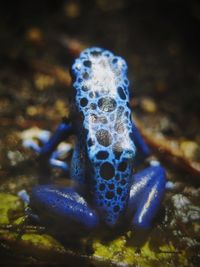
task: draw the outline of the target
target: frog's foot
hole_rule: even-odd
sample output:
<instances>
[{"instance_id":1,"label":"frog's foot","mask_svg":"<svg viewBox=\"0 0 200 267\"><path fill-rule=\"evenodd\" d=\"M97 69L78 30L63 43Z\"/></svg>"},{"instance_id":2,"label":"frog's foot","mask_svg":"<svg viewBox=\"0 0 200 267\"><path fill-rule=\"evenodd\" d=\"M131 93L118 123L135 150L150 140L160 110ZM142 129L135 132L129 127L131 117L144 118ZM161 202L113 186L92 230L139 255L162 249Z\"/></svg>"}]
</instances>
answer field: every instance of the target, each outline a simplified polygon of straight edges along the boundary
<instances>
[{"instance_id":1,"label":"frog's foot","mask_svg":"<svg viewBox=\"0 0 200 267\"><path fill-rule=\"evenodd\" d=\"M158 210L165 191L165 186L166 182L165 175L165 171L162 166L157 165L155 166L151 166L141 171L134 175L134 181L130 191L129 208L129 212L133 213L135 211L134 216L132 221L132 225L145 229L150 228L152 220L153 220Z\"/></svg>"},{"instance_id":2,"label":"frog's foot","mask_svg":"<svg viewBox=\"0 0 200 267\"><path fill-rule=\"evenodd\" d=\"M68 135L71 130L71 125L67 123L63 122L58 127L53 135L51 136L50 132L45 130L37 130L39 131L32 133L35 134L31 136L23 141L23 146L27 148L31 149L35 152L38 153L42 162L48 162L50 166L61 169L64 171L68 171L69 167L66 162L65 163L62 159L66 158L67 155L72 148L73 147L69 144L61 142L68 136ZM34 139L36 139L43 145L39 146L38 142Z\"/></svg>"},{"instance_id":3,"label":"frog's foot","mask_svg":"<svg viewBox=\"0 0 200 267\"><path fill-rule=\"evenodd\" d=\"M30 208L29 206L30 202L30 196L27 192L26 190L22 190L17 193L17 194L19 197L24 203L26 207L25 208L25 218L31 218L34 222L39 223L40 220L39 219L38 215L34 214Z\"/></svg>"},{"instance_id":4,"label":"frog's foot","mask_svg":"<svg viewBox=\"0 0 200 267\"><path fill-rule=\"evenodd\" d=\"M49 159L49 163L51 167L53 167L61 169L65 172L69 170L69 167L67 163L60 159L64 158L62 159L66 158L67 155L71 149L72 148L70 144L65 143L61 143L58 147L51 155Z\"/></svg>"},{"instance_id":5,"label":"frog's foot","mask_svg":"<svg viewBox=\"0 0 200 267\"><path fill-rule=\"evenodd\" d=\"M51 135L50 131L44 130L37 128L32 128L23 132L22 136L23 142L24 143L22 143L24 147L30 149L39 154L41 150L41 146L38 144L41 143L43 147L48 141L49 140Z\"/></svg>"},{"instance_id":6,"label":"frog's foot","mask_svg":"<svg viewBox=\"0 0 200 267\"><path fill-rule=\"evenodd\" d=\"M33 210L38 211L38 215L42 212L42 216L46 216L47 219L49 217L58 222L57 223L62 222L66 224L66 222L78 223L83 226L89 229L95 228L98 225L99 221L97 214L90 208L84 198L77 193L74 189L70 188L58 187L51 185L42 185L38 186L35 186L32 190L30 205Z\"/></svg>"},{"instance_id":7,"label":"frog's foot","mask_svg":"<svg viewBox=\"0 0 200 267\"><path fill-rule=\"evenodd\" d=\"M23 234L30 230L28 226L28 230L27 227L29 223L30 218L33 223L39 223L40 221L39 217L35 214L33 212L29 207L28 205L30 204L30 197L26 190L22 190L17 193L17 194L20 199L24 202L25 206L23 219L22 220L18 225L16 230L17 234L17 240L20 240ZM41 227L36 226L32 226L33 229L38 231L37 232L41 231Z\"/></svg>"},{"instance_id":8,"label":"frog's foot","mask_svg":"<svg viewBox=\"0 0 200 267\"><path fill-rule=\"evenodd\" d=\"M165 188L166 190L170 190L169 191L174 189L175 188L175 184L171 181L166 181ZM157 167L155 166L160 166L160 162L156 160L150 160L149 162L150 166L152 166Z\"/></svg>"},{"instance_id":9,"label":"frog's foot","mask_svg":"<svg viewBox=\"0 0 200 267\"><path fill-rule=\"evenodd\" d=\"M29 205L30 201L30 197L26 190L22 190L17 193L17 194L20 199L27 205Z\"/></svg>"}]
</instances>

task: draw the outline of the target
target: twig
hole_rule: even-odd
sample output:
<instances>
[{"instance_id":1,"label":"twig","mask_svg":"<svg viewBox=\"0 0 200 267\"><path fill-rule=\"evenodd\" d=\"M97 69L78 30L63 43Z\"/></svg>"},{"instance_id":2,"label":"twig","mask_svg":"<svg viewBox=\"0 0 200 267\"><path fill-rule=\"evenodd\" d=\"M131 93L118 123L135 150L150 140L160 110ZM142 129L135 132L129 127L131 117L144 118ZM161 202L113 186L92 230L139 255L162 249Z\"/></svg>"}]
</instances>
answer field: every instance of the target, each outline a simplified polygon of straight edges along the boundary
<instances>
[{"instance_id":1,"label":"twig","mask_svg":"<svg viewBox=\"0 0 200 267\"><path fill-rule=\"evenodd\" d=\"M141 124L135 117L135 121L138 128L141 134L146 142L152 149L155 153L159 154L159 156L171 163L177 167L188 172L193 175L191 177L198 178L196 182L200 182L199 177L200 179L200 162L191 160L185 157L184 156L179 149L170 146L173 142L169 140L163 136L159 135L159 136L154 135L153 133L149 131ZM175 139L174 142L176 142Z\"/></svg>"},{"instance_id":2,"label":"twig","mask_svg":"<svg viewBox=\"0 0 200 267\"><path fill-rule=\"evenodd\" d=\"M71 84L71 77L68 69L64 69L58 66L55 66L49 63L43 61L37 60L33 60L30 64L31 68L32 68L37 71L40 72L50 75L51 75L54 77L61 83L67 87L69 87Z\"/></svg>"}]
</instances>

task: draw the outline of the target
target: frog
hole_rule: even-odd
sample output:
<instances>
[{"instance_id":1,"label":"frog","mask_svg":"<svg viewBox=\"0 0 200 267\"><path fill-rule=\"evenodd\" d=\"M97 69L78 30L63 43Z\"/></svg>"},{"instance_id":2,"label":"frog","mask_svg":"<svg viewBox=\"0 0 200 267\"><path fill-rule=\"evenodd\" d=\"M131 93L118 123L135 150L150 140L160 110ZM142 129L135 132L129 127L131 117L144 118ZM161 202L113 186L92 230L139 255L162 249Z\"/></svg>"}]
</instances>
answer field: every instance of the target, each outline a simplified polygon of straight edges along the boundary
<instances>
[{"instance_id":1,"label":"frog","mask_svg":"<svg viewBox=\"0 0 200 267\"><path fill-rule=\"evenodd\" d=\"M129 104L130 100L129 83L127 74L128 70L126 61L121 57L114 54L108 50L98 47L93 47L83 50L73 64L71 70L73 85L73 101L72 118L63 120L50 138L42 138L43 146L41 147L29 142L29 146L38 152L41 165L44 172L48 164L66 171L70 171L70 179L74 182L72 186L60 186L53 183L46 174L40 182L32 188L29 204L38 214L45 213L55 220L73 224L92 230L97 228L102 224L109 228L117 227L123 222L127 223L130 228L148 229L152 227L153 222L161 206L162 200L165 194L166 180L166 171L157 161L135 173L134 169L143 164L150 154L150 150L138 130L132 118L132 111ZM75 135L76 143L73 152L70 165L58 159L56 149L59 143L67 139L71 135Z\"/></svg>"}]
</instances>

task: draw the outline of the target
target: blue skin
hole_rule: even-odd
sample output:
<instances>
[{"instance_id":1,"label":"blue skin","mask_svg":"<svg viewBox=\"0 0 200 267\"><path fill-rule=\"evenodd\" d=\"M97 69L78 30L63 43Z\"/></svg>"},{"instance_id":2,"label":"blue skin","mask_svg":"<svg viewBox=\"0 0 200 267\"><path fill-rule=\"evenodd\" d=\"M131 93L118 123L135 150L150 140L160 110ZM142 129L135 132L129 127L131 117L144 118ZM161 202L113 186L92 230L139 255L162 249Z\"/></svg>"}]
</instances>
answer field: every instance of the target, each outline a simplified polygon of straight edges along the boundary
<instances>
[{"instance_id":1,"label":"blue skin","mask_svg":"<svg viewBox=\"0 0 200 267\"><path fill-rule=\"evenodd\" d=\"M74 80L73 86L75 93L75 107L76 119L70 123L66 122L61 123L54 134L40 150L41 165L46 166L47 162L53 162L52 155L58 144L71 134L75 133L77 137L77 143L73 153L71 165L71 178L76 182L76 187L59 187L51 184L47 176L41 181L43 185L35 186L32 190L30 206L38 212L45 210L47 214L60 220L79 224L90 229L97 227L101 221L110 227L116 226L122 221L131 217L130 223L132 227L149 228L158 210L165 191L165 170L160 166L151 166L133 175L133 167L139 164L138 159L145 159L149 154L149 150L131 119L131 111L128 104L129 96L126 61L103 49L95 47L84 50L75 61L72 67L72 73ZM56 161L57 166L64 170L68 168L65 162Z\"/></svg>"}]
</instances>

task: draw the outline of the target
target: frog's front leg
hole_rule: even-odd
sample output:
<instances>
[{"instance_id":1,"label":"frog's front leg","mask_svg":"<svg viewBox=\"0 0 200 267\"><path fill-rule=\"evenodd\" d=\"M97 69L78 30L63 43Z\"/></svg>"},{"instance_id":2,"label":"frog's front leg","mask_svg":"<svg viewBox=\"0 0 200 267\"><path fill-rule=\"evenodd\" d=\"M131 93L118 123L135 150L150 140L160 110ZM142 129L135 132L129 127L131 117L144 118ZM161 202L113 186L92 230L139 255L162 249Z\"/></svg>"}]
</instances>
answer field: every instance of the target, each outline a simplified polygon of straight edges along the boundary
<instances>
[{"instance_id":1,"label":"frog's front leg","mask_svg":"<svg viewBox=\"0 0 200 267\"><path fill-rule=\"evenodd\" d=\"M41 185L33 187L30 202L30 206L37 214L41 214L42 218L48 218L48 222L51 217L53 221L59 223L61 222L65 224L69 222L73 223L78 223L83 226L89 229L95 228L99 224L99 219L95 211L90 208L87 203L85 199L72 188L59 187L52 185Z\"/></svg>"},{"instance_id":2,"label":"frog's front leg","mask_svg":"<svg viewBox=\"0 0 200 267\"><path fill-rule=\"evenodd\" d=\"M133 176L133 183L130 190L130 195L128 207L128 211L135 214L132 221L132 225L145 229L150 227L151 223L155 216L160 206L162 198L164 196L166 180L165 175L165 171L163 167L156 165L158 166L151 166L139 172Z\"/></svg>"},{"instance_id":3,"label":"frog's front leg","mask_svg":"<svg viewBox=\"0 0 200 267\"><path fill-rule=\"evenodd\" d=\"M67 139L66 138L73 132L71 123L69 121L63 120L63 121L57 128L52 136L50 138L50 133L47 131L43 131L34 137L37 137L42 144L42 147L37 144L33 139L26 139L23 143L24 146L33 150L39 154L39 163L40 173L43 181L40 182L44 183L48 182L50 176L49 173L49 166L58 168L63 170L64 171L68 171L69 169L67 163L61 160L58 159L69 150L69 146L62 146L62 148L56 149L59 143Z\"/></svg>"},{"instance_id":4,"label":"frog's front leg","mask_svg":"<svg viewBox=\"0 0 200 267\"><path fill-rule=\"evenodd\" d=\"M41 149L40 151L40 155L41 159L48 158L50 157L55 150L59 143L65 140L72 132L72 126L70 122L68 121L63 120L63 122L59 124L59 125L54 133L48 141L47 139L47 141Z\"/></svg>"},{"instance_id":5,"label":"frog's front leg","mask_svg":"<svg viewBox=\"0 0 200 267\"><path fill-rule=\"evenodd\" d=\"M133 122L132 125L132 131L131 136L132 134L132 139L136 147L136 151L138 152L136 155L136 164L143 160L150 155L150 150L148 146L143 139L135 124Z\"/></svg>"}]
</instances>

